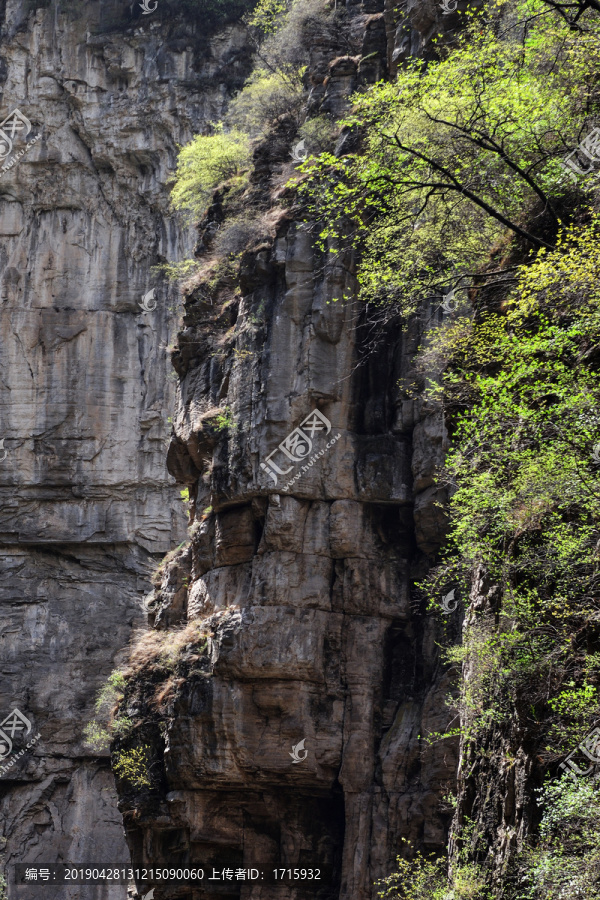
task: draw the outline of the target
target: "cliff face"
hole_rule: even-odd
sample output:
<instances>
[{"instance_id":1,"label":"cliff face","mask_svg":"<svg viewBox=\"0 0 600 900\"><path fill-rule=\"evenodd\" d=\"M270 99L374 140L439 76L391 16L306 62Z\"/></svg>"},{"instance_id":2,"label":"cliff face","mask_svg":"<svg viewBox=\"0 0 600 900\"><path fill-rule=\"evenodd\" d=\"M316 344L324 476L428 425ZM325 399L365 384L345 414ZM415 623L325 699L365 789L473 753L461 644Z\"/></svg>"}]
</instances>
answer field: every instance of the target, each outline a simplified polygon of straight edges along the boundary
<instances>
[{"instance_id":1,"label":"cliff face","mask_svg":"<svg viewBox=\"0 0 600 900\"><path fill-rule=\"evenodd\" d=\"M119 786L129 845L136 865L308 867L327 869L331 884L317 895L360 900L377 896L372 882L390 872L404 837L430 850L444 847L451 812L440 799L453 784L457 761L452 743L427 744L421 736L446 729L450 715L445 702L452 685L437 660L436 625L415 602L411 586L422 577L443 536L442 491L434 485L434 472L443 459L445 435L438 413L406 390L416 377L413 366L423 322L402 329L393 322L374 333L354 295L354 259L315 250L312 230L296 213L280 209L242 260L237 286L223 280L217 290L201 283L186 296L184 321L172 359L178 375L177 410L168 460L171 475L190 488L194 522L189 543L167 562L152 600L155 637L133 654L130 684L121 711L136 721L137 737L151 754L152 788L136 792L124 780ZM407 48L423 53L437 14L435 6L396 13L378 0L344 4L362 44L359 57L344 56L331 43L313 43L308 107L340 114L351 90L386 75ZM275 134L257 152L254 178L274 197L283 175L290 175L291 136ZM229 884L228 897L306 896L300 889Z\"/></svg>"},{"instance_id":2,"label":"cliff face","mask_svg":"<svg viewBox=\"0 0 600 900\"><path fill-rule=\"evenodd\" d=\"M2 28L1 62L2 120L17 107L33 126L28 139L41 135L16 164L0 174L0 222L1 344L0 437L7 454L0 465L1 649L0 720L15 706L29 719L40 741L0 777L0 817L6 863L73 861L124 862L128 856L107 757L101 760L83 746L84 727L92 716L95 691L124 656L133 628L146 622L140 598L150 589L149 572L166 552L186 537L183 506L165 464L173 390L166 348L175 323L176 290L150 267L191 253L191 234L171 214L166 185L179 145L220 115L229 92L245 80L250 61L241 27L227 27L209 44L201 23L183 19L169 22L150 16L131 23L120 3L55 4L31 11L32 4L10 0L0 5ZM124 888L46 888L47 896L126 896ZM139 302L154 287L156 309L144 313ZM20 888L19 897L33 896L35 888ZM17 131L14 153L26 145Z\"/></svg>"}]
</instances>

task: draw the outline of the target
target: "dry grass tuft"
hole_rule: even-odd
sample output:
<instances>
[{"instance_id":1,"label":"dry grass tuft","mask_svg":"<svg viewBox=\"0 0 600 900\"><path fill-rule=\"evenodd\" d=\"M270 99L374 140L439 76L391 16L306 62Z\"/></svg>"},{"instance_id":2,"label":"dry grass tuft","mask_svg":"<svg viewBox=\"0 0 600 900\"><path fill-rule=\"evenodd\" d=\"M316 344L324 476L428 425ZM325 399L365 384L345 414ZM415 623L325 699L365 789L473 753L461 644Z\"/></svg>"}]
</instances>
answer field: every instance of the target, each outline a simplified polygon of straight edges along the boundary
<instances>
[{"instance_id":1,"label":"dry grass tuft","mask_svg":"<svg viewBox=\"0 0 600 900\"><path fill-rule=\"evenodd\" d=\"M124 676L129 679L144 672L148 674L165 669L174 670L185 646L189 644L196 644L213 635L206 627L202 621L194 621L175 631L156 631L144 632L134 638L129 660L128 668Z\"/></svg>"}]
</instances>

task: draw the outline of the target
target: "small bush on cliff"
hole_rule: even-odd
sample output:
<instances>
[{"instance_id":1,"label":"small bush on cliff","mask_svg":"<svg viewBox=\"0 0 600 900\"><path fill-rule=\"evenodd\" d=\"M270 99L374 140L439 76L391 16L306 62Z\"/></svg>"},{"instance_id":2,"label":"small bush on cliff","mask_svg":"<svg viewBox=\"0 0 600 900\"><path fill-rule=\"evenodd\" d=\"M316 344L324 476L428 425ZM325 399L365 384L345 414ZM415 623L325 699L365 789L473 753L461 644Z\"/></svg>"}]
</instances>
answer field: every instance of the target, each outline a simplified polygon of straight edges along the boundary
<instances>
[{"instance_id":1,"label":"small bush on cliff","mask_svg":"<svg viewBox=\"0 0 600 900\"><path fill-rule=\"evenodd\" d=\"M117 751L114 755L113 765L112 767L116 775L127 782L134 790L139 790L145 787L151 787L152 783L149 772L151 762L150 755L150 748L146 745L122 751Z\"/></svg>"},{"instance_id":2,"label":"small bush on cliff","mask_svg":"<svg viewBox=\"0 0 600 900\"><path fill-rule=\"evenodd\" d=\"M131 723L125 716L118 719L112 719L119 702L123 697L126 684L125 675L119 670L114 670L98 693L95 703L95 718L85 726L84 733L85 739L83 743L97 752L107 749L109 746L114 734L125 734L129 728Z\"/></svg>"},{"instance_id":3,"label":"small bush on cliff","mask_svg":"<svg viewBox=\"0 0 600 900\"><path fill-rule=\"evenodd\" d=\"M378 882L376 886L382 889L377 894L383 900L491 900L491 894L485 885L485 880L478 864L459 861L454 867L452 875L447 877L447 859L433 856L428 857L417 852L410 861L397 856L397 870L386 878ZM408 848L411 842L405 841Z\"/></svg>"},{"instance_id":4,"label":"small bush on cliff","mask_svg":"<svg viewBox=\"0 0 600 900\"><path fill-rule=\"evenodd\" d=\"M252 137L268 134L275 120L284 115L291 115L300 121L303 105L303 86L302 81L303 69L283 74L259 68L255 70L243 89L232 102L228 118L233 124L246 132Z\"/></svg>"},{"instance_id":5,"label":"small bush on cliff","mask_svg":"<svg viewBox=\"0 0 600 900\"><path fill-rule=\"evenodd\" d=\"M560 780L548 785L539 792L539 801L544 810L537 846L524 852L519 861L521 887L518 900L598 900L600 896L600 825L598 819L598 806L600 799L600 789L597 783L581 778L575 783L565 776Z\"/></svg>"},{"instance_id":6,"label":"small bush on cliff","mask_svg":"<svg viewBox=\"0 0 600 900\"><path fill-rule=\"evenodd\" d=\"M177 163L176 182L172 192L172 201L175 209L188 211L199 217L206 211L216 187L224 181L241 176L242 171L249 166L251 158L251 150L248 136L236 128L226 133L220 125L212 135L197 135L192 142L181 149Z\"/></svg>"},{"instance_id":7,"label":"small bush on cliff","mask_svg":"<svg viewBox=\"0 0 600 900\"><path fill-rule=\"evenodd\" d=\"M287 0L259 0L252 14L246 17L246 21L250 26L258 29L264 35L271 34L275 32L280 26L281 17L285 12L287 8Z\"/></svg>"}]
</instances>

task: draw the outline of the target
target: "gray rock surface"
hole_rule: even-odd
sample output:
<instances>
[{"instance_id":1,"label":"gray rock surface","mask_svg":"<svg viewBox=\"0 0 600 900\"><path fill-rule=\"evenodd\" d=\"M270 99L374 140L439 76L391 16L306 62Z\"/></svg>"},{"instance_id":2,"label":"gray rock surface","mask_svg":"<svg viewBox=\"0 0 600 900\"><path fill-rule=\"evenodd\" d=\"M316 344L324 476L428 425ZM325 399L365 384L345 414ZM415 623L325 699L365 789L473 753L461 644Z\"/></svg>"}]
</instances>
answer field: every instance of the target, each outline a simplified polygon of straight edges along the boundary
<instances>
[{"instance_id":1,"label":"gray rock surface","mask_svg":"<svg viewBox=\"0 0 600 900\"><path fill-rule=\"evenodd\" d=\"M205 30L191 21L168 22L153 15L128 22L130 5L116 2L55 3L43 8L15 0L1 3L1 120L17 107L33 126L27 141L39 136L17 163L0 174L0 437L7 454L0 467L0 720L15 706L29 718L42 738L0 778L0 852L9 868L16 862L127 862L129 858L107 756L83 747L85 724L91 719L96 691L125 655L133 630L147 623L141 599L150 589L149 575L159 559L186 536L185 510L165 465L173 389L166 347L177 326L178 289L151 267L191 255L195 234L170 211L168 183L180 145L222 113L228 94L246 78L249 62L244 29L228 26L209 45ZM44 888L49 898L125 898L125 886L109 888ZM156 288L156 310L143 313L139 303L151 288ZM41 889L9 887L9 897L38 898ZM23 134L16 133L12 158L26 146Z\"/></svg>"},{"instance_id":2,"label":"gray rock surface","mask_svg":"<svg viewBox=\"0 0 600 900\"><path fill-rule=\"evenodd\" d=\"M169 209L168 186L178 147L222 112L228 96L249 72L244 30L229 26L210 40L193 22L149 16L124 27L121 1L36 5L10 0L0 3L2 118L17 107L33 124L28 152L0 176L0 435L8 455L0 464L0 712L20 708L42 737L0 780L4 862L125 862L129 858L107 758L83 747L83 734L97 690L113 668L125 663L132 635L147 621L140 599L150 591L149 575L156 561L185 537L183 510L173 481L190 486L195 518L192 541L166 563L153 593L150 620L168 641L181 626L192 629L175 666L128 698L132 715L147 731L159 775L149 797L132 797L121 784L121 804L133 862L171 865L180 859L206 863L222 854L292 866L316 859L332 867L335 896L356 900L374 896L373 881L389 872L403 835L432 850L443 845L449 814L438 806L456 768L456 747L426 743L418 737L447 725L445 698L451 688L437 658L435 620L415 613L410 584L424 572L444 530L433 478L445 437L439 419L401 389L411 381L418 323L405 333L390 325L366 362L360 306L340 300L355 289L352 258L332 262L315 253L308 230L285 216L265 235L264 246L244 259L241 292L224 312L191 293L173 359L179 376L175 434L164 469L172 397L166 348L177 328L178 291L150 267L190 255L194 236ZM343 111L349 91L381 77L398 63L397 13L381 0L346 2L353 29L352 55L323 40L312 47L310 106L336 115ZM314 432L313 464L300 463L275 485L260 465L315 408L331 421L332 433ZM123 900L126 888L46 888L46 897ZM413 52L424 52L435 4L422 11L407 7ZM9 899L38 897L41 889L9 887ZM155 287L157 310L143 314L139 301ZM246 896L282 898L286 893L256 886ZM289 753L303 739L308 756L296 765ZM217 413L230 424L215 428Z\"/></svg>"},{"instance_id":3,"label":"gray rock surface","mask_svg":"<svg viewBox=\"0 0 600 900\"><path fill-rule=\"evenodd\" d=\"M375 347L367 355L364 311L355 297L354 261L350 255L317 252L309 227L286 215L269 231L261 232L241 263L240 289L233 298L228 285L207 304L204 284L187 296L184 323L173 358L180 383L168 466L175 477L190 488L195 517L190 544L168 563L154 595L156 643L142 642L133 653L123 712L136 720L136 731L120 747L151 747L152 788L138 791L124 778L118 785L132 857L138 865L174 863L193 866L321 867L330 872L331 886L316 894L264 885L231 886L229 895L255 899L312 897L371 900L378 896L374 881L391 873L403 837L430 851L443 848L452 811L440 799L453 785L457 762L457 742L426 742L426 735L444 731L453 715L445 704L453 684L440 665L436 644L440 624L421 608L412 587L426 571L445 531L437 505L447 496L435 479L446 437L438 412L403 389L418 378L414 357L422 322L403 329L394 321L380 330ZM327 66L323 46L316 43L309 103L339 112L360 77L355 60L344 57ZM346 3L370 49L379 33L378 58L384 60L388 48L381 2ZM307 756L295 763L291 750L302 742ZM301 423L313 446L297 444ZM178 652L166 663L165 651L177 641ZM185 896L222 896L210 890ZM316 409L322 419L305 424Z\"/></svg>"}]
</instances>

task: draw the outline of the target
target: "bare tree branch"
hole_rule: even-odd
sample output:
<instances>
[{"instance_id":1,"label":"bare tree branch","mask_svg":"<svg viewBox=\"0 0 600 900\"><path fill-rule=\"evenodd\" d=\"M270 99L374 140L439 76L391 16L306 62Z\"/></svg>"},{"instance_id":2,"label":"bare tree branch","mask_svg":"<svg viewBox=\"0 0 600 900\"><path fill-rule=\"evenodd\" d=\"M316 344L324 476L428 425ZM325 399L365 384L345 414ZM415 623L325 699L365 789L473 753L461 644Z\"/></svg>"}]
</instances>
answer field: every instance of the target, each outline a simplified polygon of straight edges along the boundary
<instances>
[{"instance_id":1,"label":"bare tree branch","mask_svg":"<svg viewBox=\"0 0 600 900\"><path fill-rule=\"evenodd\" d=\"M600 13L600 2L597 0L579 0L579 2L570 3L558 2L558 0L542 0L543 3L558 12L570 27L577 27L578 20L585 11L590 8ZM577 10L576 14L573 19L569 14L567 10Z\"/></svg>"}]
</instances>

